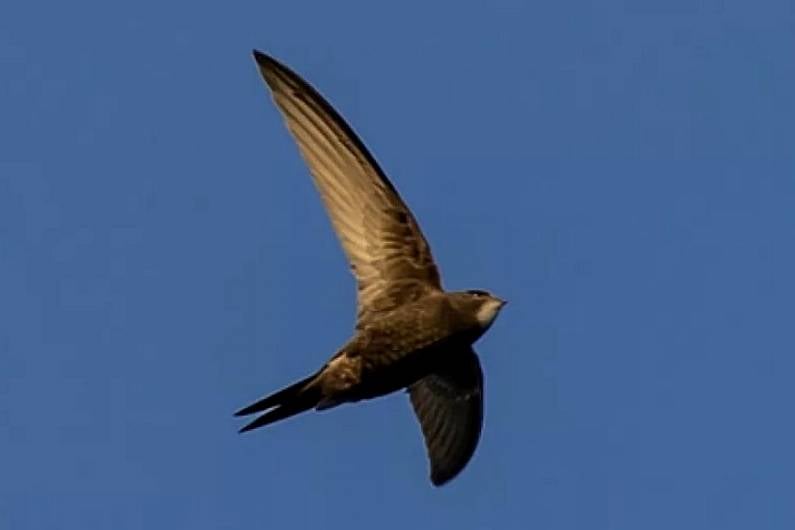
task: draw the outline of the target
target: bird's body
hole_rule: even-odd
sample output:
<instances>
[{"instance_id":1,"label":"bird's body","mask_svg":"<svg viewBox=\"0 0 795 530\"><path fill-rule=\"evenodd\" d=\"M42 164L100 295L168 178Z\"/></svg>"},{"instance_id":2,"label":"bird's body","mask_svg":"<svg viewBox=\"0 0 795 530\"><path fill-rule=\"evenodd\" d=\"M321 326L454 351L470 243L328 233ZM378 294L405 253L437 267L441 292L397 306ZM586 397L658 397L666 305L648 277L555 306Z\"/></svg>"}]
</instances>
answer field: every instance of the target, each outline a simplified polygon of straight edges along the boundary
<instances>
[{"instance_id":1,"label":"bird's body","mask_svg":"<svg viewBox=\"0 0 795 530\"><path fill-rule=\"evenodd\" d=\"M300 77L268 56L255 51L256 61L311 171L358 282L358 315L353 337L315 373L238 411L237 415L264 413L240 431L248 431L314 408L318 410L378 397L406 388L424 433L431 463L431 478L435 485L443 484L458 474L469 461L479 438L482 422L482 371L471 345L489 328L505 302L482 290L444 292L428 246L415 219L366 148L332 107Z\"/></svg>"},{"instance_id":2,"label":"bird's body","mask_svg":"<svg viewBox=\"0 0 795 530\"><path fill-rule=\"evenodd\" d=\"M357 329L355 335L314 375L308 381L304 388L316 391L316 407L326 409L339 404L375 398L406 388L444 365L457 362L456 355L466 355L472 343L484 333L491 320L479 322L475 313L467 310L467 298L457 293L438 292L374 317ZM248 414L269 408L258 402L240 412ZM265 425L255 420L246 430Z\"/></svg>"}]
</instances>

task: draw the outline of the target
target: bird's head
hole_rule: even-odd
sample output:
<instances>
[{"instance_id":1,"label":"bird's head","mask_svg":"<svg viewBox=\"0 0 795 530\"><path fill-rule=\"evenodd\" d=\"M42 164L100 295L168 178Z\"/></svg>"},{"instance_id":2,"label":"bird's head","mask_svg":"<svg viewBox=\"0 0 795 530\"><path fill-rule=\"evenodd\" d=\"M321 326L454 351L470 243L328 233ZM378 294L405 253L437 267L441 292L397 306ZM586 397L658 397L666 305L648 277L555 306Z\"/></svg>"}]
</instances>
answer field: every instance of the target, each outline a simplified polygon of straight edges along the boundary
<instances>
[{"instance_id":1,"label":"bird's head","mask_svg":"<svg viewBox=\"0 0 795 530\"><path fill-rule=\"evenodd\" d=\"M469 290L456 293L457 305L468 314L474 316L479 326L484 330L488 328L493 322L502 308L507 302L486 291L480 290Z\"/></svg>"}]
</instances>

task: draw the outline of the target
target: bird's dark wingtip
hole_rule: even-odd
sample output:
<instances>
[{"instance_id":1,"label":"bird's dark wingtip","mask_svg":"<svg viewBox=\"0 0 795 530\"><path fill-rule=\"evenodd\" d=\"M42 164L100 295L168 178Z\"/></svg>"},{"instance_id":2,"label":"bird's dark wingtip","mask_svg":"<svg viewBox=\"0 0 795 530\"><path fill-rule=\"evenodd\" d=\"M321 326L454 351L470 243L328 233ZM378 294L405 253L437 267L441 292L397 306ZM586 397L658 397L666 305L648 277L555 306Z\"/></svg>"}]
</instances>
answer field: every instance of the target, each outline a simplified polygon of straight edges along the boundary
<instances>
[{"instance_id":1,"label":"bird's dark wingtip","mask_svg":"<svg viewBox=\"0 0 795 530\"><path fill-rule=\"evenodd\" d=\"M430 480L433 486L438 488L447 485L450 481L457 476L457 473L452 474L448 473L442 473L433 471L430 475Z\"/></svg>"},{"instance_id":2,"label":"bird's dark wingtip","mask_svg":"<svg viewBox=\"0 0 795 530\"><path fill-rule=\"evenodd\" d=\"M263 52L254 48L252 51L252 55L257 63L261 67L270 67L278 63L274 58Z\"/></svg>"}]
</instances>

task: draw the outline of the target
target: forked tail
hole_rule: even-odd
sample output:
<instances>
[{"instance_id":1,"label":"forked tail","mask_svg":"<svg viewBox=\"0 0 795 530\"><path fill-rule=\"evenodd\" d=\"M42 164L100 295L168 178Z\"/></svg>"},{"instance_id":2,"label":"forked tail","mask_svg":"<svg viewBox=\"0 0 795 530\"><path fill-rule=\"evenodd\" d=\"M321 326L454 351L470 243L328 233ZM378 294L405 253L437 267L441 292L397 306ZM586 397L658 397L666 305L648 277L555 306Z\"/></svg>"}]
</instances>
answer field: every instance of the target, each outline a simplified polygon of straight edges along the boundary
<instances>
[{"instance_id":1,"label":"forked tail","mask_svg":"<svg viewBox=\"0 0 795 530\"><path fill-rule=\"evenodd\" d=\"M286 387L236 412L234 416L243 416L265 411L267 411L239 430L240 434L287 418L313 408L320 402L322 395L320 386L315 383L318 373L304 379Z\"/></svg>"}]
</instances>

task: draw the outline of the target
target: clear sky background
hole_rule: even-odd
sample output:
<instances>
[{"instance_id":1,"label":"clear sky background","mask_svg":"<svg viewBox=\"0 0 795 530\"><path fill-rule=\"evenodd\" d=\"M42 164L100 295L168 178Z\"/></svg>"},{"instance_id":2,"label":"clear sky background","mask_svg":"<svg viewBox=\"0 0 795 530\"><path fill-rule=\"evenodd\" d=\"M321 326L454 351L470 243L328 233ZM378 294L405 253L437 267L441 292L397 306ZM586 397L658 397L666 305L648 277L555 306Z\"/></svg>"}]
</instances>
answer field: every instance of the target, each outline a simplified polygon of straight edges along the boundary
<instances>
[{"instance_id":1,"label":"clear sky background","mask_svg":"<svg viewBox=\"0 0 795 530\"><path fill-rule=\"evenodd\" d=\"M0 528L9 530L330 528L365 529L789 529L795 527L795 389L795 11L790 0L497 2L142 2L3 2L0 13ZM317 368L350 334L354 313L353 281L308 174L249 56L253 46L273 54L315 83L359 132L418 216L450 289L487 288L511 302L478 347L486 374L486 421L481 446L464 474L444 489L431 488L420 432L404 395L301 417L242 437L233 410Z\"/></svg>"}]
</instances>

